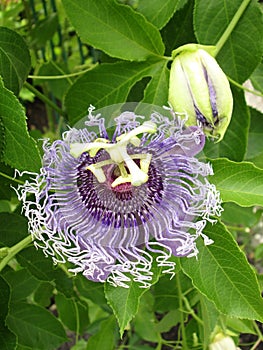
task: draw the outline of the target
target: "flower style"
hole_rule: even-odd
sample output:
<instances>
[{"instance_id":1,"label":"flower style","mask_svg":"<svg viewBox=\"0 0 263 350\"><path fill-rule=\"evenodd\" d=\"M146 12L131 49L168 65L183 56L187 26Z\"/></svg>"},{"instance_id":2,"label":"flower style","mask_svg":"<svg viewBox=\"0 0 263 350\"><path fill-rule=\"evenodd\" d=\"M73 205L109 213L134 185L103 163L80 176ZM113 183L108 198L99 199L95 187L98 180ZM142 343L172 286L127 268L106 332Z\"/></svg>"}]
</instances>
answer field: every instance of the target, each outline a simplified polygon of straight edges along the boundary
<instances>
[{"instance_id":1,"label":"flower style","mask_svg":"<svg viewBox=\"0 0 263 350\"><path fill-rule=\"evenodd\" d=\"M106 130L104 117L94 114L91 105L85 128L81 129L73 128L63 134L63 139L50 144L47 140L43 144L44 153L42 171L30 182L18 187L19 198L23 201L23 209L29 220L29 228L36 246L42 248L45 254L52 256L54 262L71 262L75 266L70 270L76 273L81 272L90 280L101 282L107 281L116 286L127 287L130 280L138 281L141 287L149 287L153 274L151 270L153 261L163 268L163 272L173 273L175 263L169 259L172 255L177 257L196 256L198 252L195 242L198 237L202 236L205 244L213 243L202 231L207 221L215 221L210 217L220 215L221 210L219 194L214 185L209 183L207 176L212 174L212 166L201 162L194 157L204 146L205 136L198 126L184 128L184 122L170 109L170 119L154 112L148 121L132 112L124 112L115 119L116 126L114 132Z\"/></svg>"}]
</instances>

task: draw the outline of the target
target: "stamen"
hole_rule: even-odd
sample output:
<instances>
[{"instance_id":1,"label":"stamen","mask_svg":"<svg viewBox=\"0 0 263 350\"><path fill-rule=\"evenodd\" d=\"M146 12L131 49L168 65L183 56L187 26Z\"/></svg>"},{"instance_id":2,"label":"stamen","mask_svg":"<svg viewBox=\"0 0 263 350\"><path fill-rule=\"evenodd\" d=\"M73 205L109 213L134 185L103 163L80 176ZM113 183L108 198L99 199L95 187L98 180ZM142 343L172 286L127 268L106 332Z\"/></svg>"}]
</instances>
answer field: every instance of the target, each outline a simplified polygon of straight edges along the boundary
<instances>
[{"instance_id":1,"label":"stamen","mask_svg":"<svg viewBox=\"0 0 263 350\"><path fill-rule=\"evenodd\" d=\"M140 159L140 167L133 161L133 157L137 155L129 155L127 151L127 146L130 142L133 146L139 147L141 142L140 138L136 135L144 133L155 133L157 130L157 125L151 121L147 121L126 134L119 135L116 139L117 143L110 143L108 139L100 138L96 139L94 142L85 144L75 143L70 145L70 153L74 158L78 158L83 152L89 152L90 157L93 157L97 154L99 150L104 149L109 155L111 159L106 161L101 162L87 166L87 169L91 171L100 183L106 181L106 177L101 167L108 164L115 164L119 167L121 174L112 184L111 187L116 187L117 185L129 182L134 186L140 186L148 181L148 171L151 160L151 154L141 155L137 158ZM125 168L125 164L129 171L129 175Z\"/></svg>"}]
</instances>

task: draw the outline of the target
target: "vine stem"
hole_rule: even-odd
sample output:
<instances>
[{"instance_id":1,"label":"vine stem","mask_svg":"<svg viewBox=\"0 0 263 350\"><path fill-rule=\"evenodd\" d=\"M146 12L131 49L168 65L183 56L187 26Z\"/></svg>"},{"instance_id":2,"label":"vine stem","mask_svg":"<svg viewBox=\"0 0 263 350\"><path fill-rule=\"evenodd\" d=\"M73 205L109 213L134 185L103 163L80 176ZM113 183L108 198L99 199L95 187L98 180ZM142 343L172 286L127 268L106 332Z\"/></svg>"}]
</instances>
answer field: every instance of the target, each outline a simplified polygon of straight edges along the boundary
<instances>
[{"instance_id":1,"label":"vine stem","mask_svg":"<svg viewBox=\"0 0 263 350\"><path fill-rule=\"evenodd\" d=\"M93 65L93 66L86 69L82 71L73 73L60 75L46 76L38 75L40 76L33 75L29 75L28 78L46 80L50 80L67 79L73 77L74 77L85 74L87 72L94 69L94 68L99 65L97 63ZM72 85L72 83L70 80L70 84Z\"/></svg>"},{"instance_id":2,"label":"vine stem","mask_svg":"<svg viewBox=\"0 0 263 350\"><path fill-rule=\"evenodd\" d=\"M234 85L241 89L257 96L263 97L263 94L259 91L255 90L251 90L251 89L245 87L229 77L227 77L230 82Z\"/></svg>"},{"instance_id":3,"label":"vine stem","mask_svg":"<svg viewBox=\"0 0 263 350\"><path fill-rule=\"evenodd\" d=\"M1 176L15 182L19 184L24 184L24 182L8 175L4 173L0 172L0 176Z\"/></svg>"},{"instance_id":4,"label":"vine stem","mask_svg":"<svg viewBox=\"0 0 263 350\"><path fill-rule=\"evenodd\" d=\"M31 235L29 235L15 245L8 249L8 253L0 262L0 273L3 269L14 256L29 245L30 244L32 243L32 239Z\"/></svg>"},{"instance_id":5,"label":"vine stem","mask_svg":"<svg viewBox=\"0 0 263 350\"><path fill-rule=\"evenodd\" d=\"M183 308L183 297L180 280L179 275L177 272L176 276L176 280L178 293L179 299L179 310L181 310L180 313L180 318L182 337L182 345L184 350L189 350L188 346L187 345L185 328L184 321L184 313L182 312Z\"/></svg>"},{"instance_id":6,"label":"vine stem","mask_svg":"<svg viewBox=\"0 0 263 350\"><path fill-rule=\"evenodd\" d=\"M59 113L60 115L65 117L66 115L66 113L53 102L47 97L39 91L33 86L26 81L24 84L25 87L29 90L36 96L45 103Z\"/></svg>"},{"instance_id":7,"label":"vine stem","mask_svg":"<svg viewBox=\"0 0 263 350\"><path fill-rule=\"evenodd\" d=\"M235 27L246 9L251 0L243 0L243 1L235 14L224 32L218 41L215 46L216 46L214 54L214 56L216 56L222 48L228 39L232 32Z\"/></svg>"}]
</instances>

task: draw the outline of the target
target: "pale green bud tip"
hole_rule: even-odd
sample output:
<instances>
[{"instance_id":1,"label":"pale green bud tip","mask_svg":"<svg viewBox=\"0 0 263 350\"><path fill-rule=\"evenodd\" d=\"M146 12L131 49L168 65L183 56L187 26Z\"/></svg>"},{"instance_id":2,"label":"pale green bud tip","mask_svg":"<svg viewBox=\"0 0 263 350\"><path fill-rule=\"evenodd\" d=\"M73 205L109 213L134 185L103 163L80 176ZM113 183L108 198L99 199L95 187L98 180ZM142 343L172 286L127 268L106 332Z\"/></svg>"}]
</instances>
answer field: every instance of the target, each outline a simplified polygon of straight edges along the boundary
<instances>
[{"instance_id":1,"label":"pale green bud tip","mask_svg":"<svg viewBox=\"0 0 263 350\"><path fill-rule=\"evenodd\" d=\"M215 47L195 44L189 44L180 47L173 51L172 57L174 59L171 67L169 89L169 102L176 113L186 114L187 118L186 125L201 125L206 135L213 137L219 141L223 138L231 119L233 104L233 99L228 79L214 58L212 57Z\"/></svg>"}]
</instances>

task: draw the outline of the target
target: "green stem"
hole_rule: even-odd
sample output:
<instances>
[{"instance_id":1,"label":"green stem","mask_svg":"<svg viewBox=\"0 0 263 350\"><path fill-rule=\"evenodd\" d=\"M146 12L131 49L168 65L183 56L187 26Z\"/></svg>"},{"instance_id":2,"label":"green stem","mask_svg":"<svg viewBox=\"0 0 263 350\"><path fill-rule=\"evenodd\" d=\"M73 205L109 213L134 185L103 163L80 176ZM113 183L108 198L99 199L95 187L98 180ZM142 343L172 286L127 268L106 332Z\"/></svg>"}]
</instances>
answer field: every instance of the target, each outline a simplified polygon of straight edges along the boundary
<instances>
[{"instance_id":1,"label":"green stem","mask_svg":"<svg viewBox=\"0 0 263 350\"><path fill-rule=\"evenodd\" d=\"M184 319L184 313L182 312L183 308L183 295L180 282L179 273L177 273L176 276L176 280L178 293L179 301L180 318L182 337L182 348L185 350L189 350L188 348L185 328Z\"/></svg>"},{"instance_id":2,"label":"green stem","mask_svg":"<svg viewBox=\"0 0 263 350\"><path fill-rule=\"evenodd\" d=\"M203 326L204 324L203 320L202 320L196 315L194 311L191 307L186 297L183 296L183 300L187 311L199 324Z\"/></svg>"},{"instance_id":3,"label":"green stem","mask_svg":"<svg viewBox=\"0 0 263 350\"><path fill-rule=\"evenodd\" d=\"M66 115L66 113L54 103L47 97L39 91L33 86L27 82L26 83L25 81L24 86L29 90L36 96L41 100L52 108L56 111L62 116L65 117Z\"/></svg>"},{"instance_id":4,"label":"green stem","mask_svg":"<svg viewBox=\"0 0 263 350\"><path fill-rule=\"evenodd\" d=\"M241 232L249 233L250 231L250 229L248 227L244 228L237 226L226 225L227 229L233 230Z\"/></svg>"},{"instance_id":5,"label":"green stem","mask_svg":"<svg viewBox=\"0 0 263 350\"><path fill-rule=\"evenodd\" d=\"M224 32L218 41L216 45L214 56L216 56L222 48L228 39L232 32L235 27L246 9L251 0L243 0L243 1L235 14Z\"/></svg>"},{"instance_id":6,"label":"green stem","mask_svg":"<svg viewBox=\"0 0 263 350\"><path fill-rule=\"evenodd\" d=\"M14 256L29 245L32 241L32 238L30 234L29 236L28 236L15 245L8 249L8 253L0 262L0 273L3 269Z\"/></svg>"},{"instance_id":7,"label":"green stem","mask_svg":"<svg viewBox=\"0 0 263 350\"><path fill-rule=\"evenodd\" d=\"M95 68L98 64L97 63L93 65L94 66L88 68L88 69L78 72L67 74L52 76L43 76L29 75L28 78L37 79L53 80L62 79L68 79L68 78L77 76L82 75L91 70ZM72 86L72 82L70 81L69 82Z\"/></svg>"},{"instance_id":8,"label":"green stem","mask_svg":"<svg viewBox=\"0 0 263 350\"><path fill-rule=\"evenodd\" d=\"M77 344L79 336L80 330L80 323L79 314L79 310L77 306L77 304L75 300L73 300L76 316L76 331L75 344Z\"/></svg>"},{"instance_id":9,"label":"green stem","mask_svg":"<svg viewBox=\"0 0 263 350\"><path fill-rule=\"evenodd\" d=\"M228 80L234 85L243 90L258 96L263 97L263 94L260 92L256 90L252 90L248 88L245 87L229 77L228 76Z\"/></svg>"},{"instance_id":10,"label":"green stem","mask_svg":"<svg viewBox=\"0 0 263 350\"><path fill-rule=\"evenodd\" d=\"M19 184L24 184L24 182L20 180L14 178L4 173L0 172L0 176L4 177Z\"/></svg>"}]
</instances>

